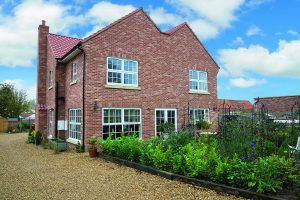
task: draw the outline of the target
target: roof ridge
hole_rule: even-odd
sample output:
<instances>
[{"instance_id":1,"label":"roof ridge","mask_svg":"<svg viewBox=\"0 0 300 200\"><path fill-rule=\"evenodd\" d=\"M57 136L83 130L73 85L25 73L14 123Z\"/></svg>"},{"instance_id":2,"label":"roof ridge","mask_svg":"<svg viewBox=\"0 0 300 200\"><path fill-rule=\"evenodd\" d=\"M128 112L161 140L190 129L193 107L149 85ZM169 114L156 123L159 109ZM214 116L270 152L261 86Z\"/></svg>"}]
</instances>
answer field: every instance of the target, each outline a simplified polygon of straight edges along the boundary
<instances>
[{"instance_id":1,"label":"roof ridge","mask_svg":"<svg viewBox=\"0 0 300 200\"><path fill-rule=\"evenodd\" d=\"M63 35L51 33L47 33L50 35L53 35L63 37L75 39L82 40L81 38L77 38Z\"/></svg>"},{"instance_id":2,"label":"roof ridge","mask_svg":"<svg viewBox=\"0 0 300 200\"><path fill-rule=\"evenodd\" d=\"M182 27L188 23L186 22L184 22L172 28L165 32L165 33L170 34L172 34L178 30Z\"/></svg>"},{"instance_id":3,"label":"roof ridge","mask_svg":"<svg viewBox=\"0 0 300 200\"><path fill-rule=\"evenodd\" d=\"M101 33L110 28L126 19L131 16L137 13L142 10L143 10L142 6L141 8L139 8L122 17L106 26L99 30L87 37L82 40L84 42L85 42L96 36Z\"/></svg>"},{"instance_id":4,"label":"roof ridge","mask_svg":"<svg viewBox=\"0 0 300 200\"><path fill-rule=\"evenodd\" d=\"M250 100L246 100L232 99L217 99L220 101L225 101L223 100L228 101L248 101Z\"/></svg>"}]
</instances>

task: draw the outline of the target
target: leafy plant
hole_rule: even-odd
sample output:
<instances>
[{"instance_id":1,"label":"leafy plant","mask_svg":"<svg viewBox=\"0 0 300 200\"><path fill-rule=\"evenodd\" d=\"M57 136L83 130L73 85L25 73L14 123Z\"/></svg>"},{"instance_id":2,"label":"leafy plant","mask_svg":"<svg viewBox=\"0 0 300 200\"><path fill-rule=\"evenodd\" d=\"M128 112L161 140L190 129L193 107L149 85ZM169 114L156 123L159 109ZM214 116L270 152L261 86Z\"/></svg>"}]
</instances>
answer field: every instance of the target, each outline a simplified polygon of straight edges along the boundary
<instances>
[{"instance_id":1,"label":"leafy plant","mask_svg":"<svg viewBox=\"0 0 300 200\"><path fill-rule=\"evenodd\" d=\"M88 139L88 144L89 144L91 148L95 148L95 146L97 142L97 140L95 136L93 136Z\"/></svg>"},{"instance_id":2,"label":"leafy plant","mask_svg":"<svg viewBox=\"0 0 300 200\"><path fill-rule=\"evenodd\" d=\"M212 125L208 122L204 120L200 120L196 122L195 126L200 130L206 130L210 128L211 126Z\"/></svg>"},{"instance_id":3,"label":"leafy plant","mask_svg":"<svg viewBox=\"0 0 300 200\"><path fill-rule=\"evenodd\" d=\"M39 130L34 132L34 137L35 143L40 143L42 140L42 134Z\"/></svg>"},{"instance_id":4,"label":"leafy plant","mask_svg":"<svg viewBox=\"0 0 300 200\"><path fill-rule=\"evenodd\" d=\"M59 146L56 142L55 144L54 142L53 149L54 154L59 154L60 153Z\"/></svg>"},{"instance_id":5,"label":"leafy plant","mask_svg":"<svg viewBox=\"0 0 300 200\"><path fill-rule=\"evenodd\" d=\"M34 143L34 131L31 129L28 130L28 135L26 141L26 143L30 144L28 143Z\"/></svg>"},{"instance_id":6,"label":"leafy plant","mask_svg":"<svg viewBox=\"0 0 300 200\"><path fill-rule=\"evenodd\" d=\"M81 142L78 142L75 147L76 154L77 153L83 153L84 151L83 146L79 143Z\"/></svg>"}]
</instances>

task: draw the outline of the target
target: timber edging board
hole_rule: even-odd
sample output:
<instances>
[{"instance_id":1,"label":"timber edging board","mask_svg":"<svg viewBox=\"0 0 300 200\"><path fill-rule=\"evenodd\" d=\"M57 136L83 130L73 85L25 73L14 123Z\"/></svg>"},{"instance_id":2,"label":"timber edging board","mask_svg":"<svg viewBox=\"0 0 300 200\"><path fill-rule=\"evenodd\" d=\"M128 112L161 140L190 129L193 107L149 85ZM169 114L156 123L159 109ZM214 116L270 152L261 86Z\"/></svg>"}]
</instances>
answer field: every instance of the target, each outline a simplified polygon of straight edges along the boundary
<instances>
[{"instance_id":1,"label":"timber edging board","mask_svg":"<svg viewBox=\"0 0 300 200\"><path fill-rule=\"evenodd\" d=\"M173 180L177 180L188 184L191 184L207 188L215 191L229 194L233 195L252 199L273 200L283 200L287 198L284 198L279 197L269 194L263 194L238 188L233 187L221 184L219 184L209 181L193 178L188 177L181 175L176 174L169 172L156 169L152 167L126 160L115 157L113 157L100 153L99 156L105 160L113 162L118 164L137 169L138 170L149 173L154 175L158 175L167 179Z\"/></svg>"}]
</instances>

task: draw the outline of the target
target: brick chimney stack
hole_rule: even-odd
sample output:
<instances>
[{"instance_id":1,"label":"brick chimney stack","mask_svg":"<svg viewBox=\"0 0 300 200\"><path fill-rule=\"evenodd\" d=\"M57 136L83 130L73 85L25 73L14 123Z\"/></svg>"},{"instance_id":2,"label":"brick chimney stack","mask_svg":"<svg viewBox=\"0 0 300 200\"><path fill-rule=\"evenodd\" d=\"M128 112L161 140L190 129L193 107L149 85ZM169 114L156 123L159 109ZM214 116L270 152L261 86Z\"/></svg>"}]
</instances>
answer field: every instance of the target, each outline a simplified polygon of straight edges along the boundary
<instances>
[{"instance_id":1,"label":"brick chimney stack","mask_svg":"<svg viewBox=\"0 0 300 200\"><path fill-rule=\"evenodd\" d=\"M46 100L47 78L47 36L49 32L49 26L46 26L46 21L42 19L42 23L38 28L38 43L37 76L37 84L36 111L35 128L36 130L40 130L43 134L46 134L47 130L47 111Z\"/></svg>"}]
</instances>

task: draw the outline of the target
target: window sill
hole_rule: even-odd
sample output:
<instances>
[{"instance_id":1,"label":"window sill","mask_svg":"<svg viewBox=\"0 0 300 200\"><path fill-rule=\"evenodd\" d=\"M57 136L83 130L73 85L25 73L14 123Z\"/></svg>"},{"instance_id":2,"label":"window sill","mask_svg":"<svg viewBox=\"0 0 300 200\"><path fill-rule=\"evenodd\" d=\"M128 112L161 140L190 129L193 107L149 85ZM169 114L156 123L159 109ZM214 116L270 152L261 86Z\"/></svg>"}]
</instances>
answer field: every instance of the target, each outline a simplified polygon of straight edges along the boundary
<instances>
[{"instance_id":1,"label":"window sill","mask_svg":"<svg viewBox=\"0 0 300 200\"><path fill-rule=\"evenodd\" d=\"M81 144L81 140L70 138L69 137L66 141L69 143L71 143L77 145L79 141L80 145Z\"/></svg>"},{"instance_id":2,"label":"window sill","mask_svg":"<svg viewBox=\"0 0 300 200\"><path fill-rule=\"evenodd\" d=\"M205 95L209 95L210 93L209 92L197 91L189 91L189 94L196 94Z\"/></svg>"},{"instance_id":3,"label":"window sill","mask_svg":"<svg viewBox=\"0 0 300 200\"><path fill-rule=\"evenodd\" d=\"M134 90L141 90L141 87L133 86L129 86L115 85L105 85L105 88L118 89Z\"/></svg>"},{"instance_id":4,"label":"window sill","mask_svg":"<svg viewBox=\"0 0 300 200\"><path fill-rule=\"evenodd\" d=\"M71 82L70 85L73 85L77 83L77 80L75 80Z\"/></svg>"},{"instance_id":5,"label":"window sill","mask_svg":"<svg viewBox=\"0 0 300 200\"><path fill-rule=\"evenodd\" d=\"M50 90L54 87L52 86L51 86L47 89Z\"/></svg>"},{"instance_id":6,"label":"window sill","mask_svg":"<svg viewBox=\"0 0 300 200\"><path fill-rule=\"evenodd\" d=\"M47 138L48 139L52 139L54 137L52 135L48 135Z\"/></svg>"}]
</instances>

